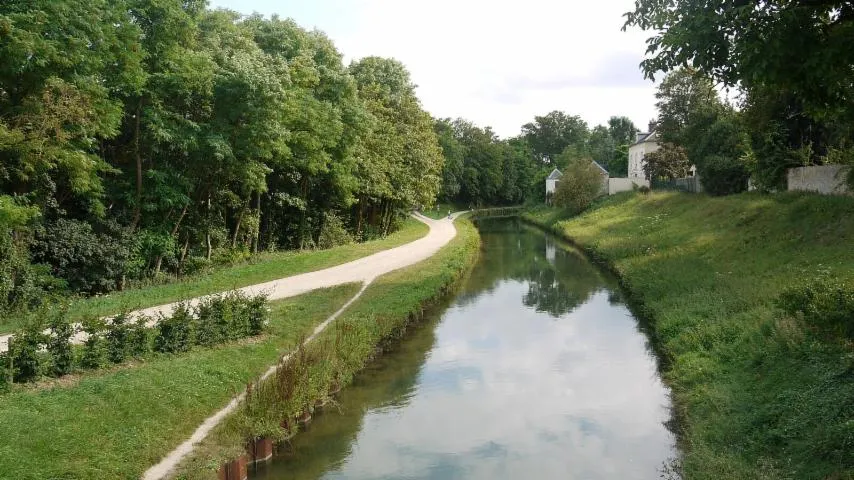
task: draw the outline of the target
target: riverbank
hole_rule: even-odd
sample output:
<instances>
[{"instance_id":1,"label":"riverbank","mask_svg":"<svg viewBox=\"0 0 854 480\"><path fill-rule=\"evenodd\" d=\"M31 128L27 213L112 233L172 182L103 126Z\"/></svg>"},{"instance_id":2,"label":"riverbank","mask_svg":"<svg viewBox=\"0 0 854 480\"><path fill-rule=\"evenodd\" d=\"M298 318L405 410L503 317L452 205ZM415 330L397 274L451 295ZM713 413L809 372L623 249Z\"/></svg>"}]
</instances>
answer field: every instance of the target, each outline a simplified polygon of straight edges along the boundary
<instances>
[{"instance_id":1,"label":"riverbank","mask_svg":"<svg viewBox=\"0 0 854 480\"><path fill-rule=\"evenodd\" d=\"M560 210L545 208L530 209L523 218L573 241L619 276L637 310L652 326L653 341L666 358L664 376L673 393L682 449L681 470L685 479L795 478L799 479L854 478L854 350L850 339L808 326L803 320L782 314L776 303L785 290L823 278L840 284L854 284L854 198L796 194L767 195L749 194L718 198L675 193L625 194L605 199L580 216L568 219Z\"/></svg>"},{"instance_id":2,"label":"riverbank","mask_svg":"<svg viewBox=\"0 0 854 480\"><path fill-rule=\"evenodd\" d=\"M242 455L250 438L265 437L280 440L295 433L298 427L296 419L310 414L313 406L328 399L329 392L344 387L382 348L386 342L394 341L411 323L420 319L425 309L454 288L473 264L479 250L479 238L476 228L467 220L457 220L457 236L432 257L416 265L387 274L374 281L357 301L327 329L303 349L274 376L254 387L246 402L215 429L172 474L180 478L216 478L218 466Z\"/></svg>"}]
</instances>

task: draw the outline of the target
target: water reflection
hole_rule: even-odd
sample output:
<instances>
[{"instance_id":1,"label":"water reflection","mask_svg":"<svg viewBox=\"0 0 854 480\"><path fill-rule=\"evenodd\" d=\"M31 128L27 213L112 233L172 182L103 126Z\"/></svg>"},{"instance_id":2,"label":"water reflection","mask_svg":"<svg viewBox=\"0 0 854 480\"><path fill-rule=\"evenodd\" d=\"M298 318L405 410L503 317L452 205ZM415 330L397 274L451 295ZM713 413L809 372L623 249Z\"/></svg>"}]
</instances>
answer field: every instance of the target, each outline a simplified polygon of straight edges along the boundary
<instances>
[{"instance_id":1,"label":"water reflection","mask_svg":"<svg viewBox=\"0 0 854 480\"><path fill-rule=\"evenodd\" d=\"M538 232L524 228L514 221L481 222L484 249L482 258L460 296L432 323L418 329L394 351L372 366L341 397L342 414L332 413L319 416L308 433L295 438L293 454L279 458L261 477L270 479L465 478L602 478L637 479L658 478L658 466L672 454L673 439L662 423L668 419L667 397L644 341L627 309L620 302L612 283L578 254Z\"/></svg>"}]
</instances>

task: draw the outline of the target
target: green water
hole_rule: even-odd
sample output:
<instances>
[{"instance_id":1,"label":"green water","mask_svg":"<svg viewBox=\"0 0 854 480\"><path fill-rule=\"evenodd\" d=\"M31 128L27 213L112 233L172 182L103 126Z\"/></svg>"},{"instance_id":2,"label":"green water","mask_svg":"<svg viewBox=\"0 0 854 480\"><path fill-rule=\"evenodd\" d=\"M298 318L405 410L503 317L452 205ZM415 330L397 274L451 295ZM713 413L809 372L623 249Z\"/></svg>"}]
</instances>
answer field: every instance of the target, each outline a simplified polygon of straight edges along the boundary
<instances>
[{"instance_id":1,"label":"green water","mask_svg":"<svg viewBox=\"0 0 854 480\"><path fill-rule=\"evenodd\" d=\"M674 455L674 438L665 426L670 420L668 393L660 380L644 334L624 304L614 281L569 247L510 218L479 221L483 242L482 258L461 291L410 333L395 350L381 357L340 395L338 409L326 410L266 467L259 468L255 479L658 479L663 464Z\"/></svg>"}]
</instances>

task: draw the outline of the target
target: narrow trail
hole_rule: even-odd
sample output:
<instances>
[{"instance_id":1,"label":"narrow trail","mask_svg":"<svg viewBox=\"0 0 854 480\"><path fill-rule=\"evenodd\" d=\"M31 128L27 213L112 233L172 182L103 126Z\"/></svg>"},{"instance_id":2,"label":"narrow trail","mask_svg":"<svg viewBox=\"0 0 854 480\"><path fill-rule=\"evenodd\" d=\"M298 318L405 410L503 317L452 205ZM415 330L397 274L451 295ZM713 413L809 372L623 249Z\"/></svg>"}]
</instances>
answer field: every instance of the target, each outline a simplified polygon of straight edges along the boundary
<instances>
[{"instance_id":1,"label":"narrow trail","mask_svg":"<svg viewBox=\"0 0 854 480\"><path fill-rule=\"evenodd\" d=\"M452 214L451 219L434 220L415 212L412 216L429 227L428 235L409 243L376 253L341 265L236 289L248 295L266 294L269 300L277 300L292 297L318 289L331 287L349 283L367 283L381 275L419 262L433 255L457 234L452 221L464 212ZM158 318L159 314L170 315L181 302L174 302L142 309L130 313L131 317L142 315L152 319ZM0 353L7 351L9 341L13 335L2 335L0 339ZM212 294L194 298L184 302L194 306L204 299L217 294ZM72 343L82 343L86 338L85 333L79 332L72 339ZM157 320L152 320L148 326L154 326Z\"/></svg>"},{"instance_id":2,"label":"narrow trail","mask_svg":"<svg viewBox=\"0 0 854 480\"><path fill-rule=\"evenodd\" d=\"M331 316L316 327L312 334L304 341L303 346L307 344L323 331L353 303L361 296L375 278L398 269L415 264L430 257L455 237L456 231L452 221L463 212L452 214L451 219L434 220L419 214L412 214L416 219L428 225L430 229L427 235L416 241L371 255L342 265L238 289L248 294L267 293L271 300L287 298L320 288L325 288L348 283L363 282L361 290ZM161 461L147 470L141 478L145 480L159 480L167 477L178 465L217 425L238 407L245 397L245 392L235 397L223 408L205 420L193 433L190 437L165 456ZM174 303L138 311L149 315L159 312L168 313L178 304ZM290 359L290 352L277 364L270 367L262 376L262 380L275 373L281 365Z\"/></svg>"}]
</instances>

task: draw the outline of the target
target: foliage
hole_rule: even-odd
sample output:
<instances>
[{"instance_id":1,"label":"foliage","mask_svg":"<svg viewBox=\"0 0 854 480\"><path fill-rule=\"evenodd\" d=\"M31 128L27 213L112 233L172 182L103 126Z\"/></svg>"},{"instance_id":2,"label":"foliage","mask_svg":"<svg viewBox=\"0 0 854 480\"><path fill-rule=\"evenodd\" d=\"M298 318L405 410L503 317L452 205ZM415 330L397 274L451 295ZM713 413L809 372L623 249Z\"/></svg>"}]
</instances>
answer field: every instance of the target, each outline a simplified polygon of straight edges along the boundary
<instances>
[{"instance_id":1,"label":"foliage","mask_svg":"<svg viewBox=\"0 0 854 480\"><path fill-rule=\"evenodd\" d=\"M522 135L528 142L535 156L543 162L549 164L570 145L583 145L588 134L588 124L578 116L572 116L560 111L553 111L544 116L536 116L533 122L526 124L522 126Z\"/></svg>"},{"instance_id":2,"label":"foliage","mask_svg":"<svg viewBox=\"0 0 854 480\"><path fill-rule=\"evenodd\" d=\"M557 185L554 197L554 202L556 206L576 212L580 212L588 208L594 199L602 194L603 184L603 178L601 170L588 159L579 158L571 161L565 169L562 176Z\"/></svg>"},{"instance_id":3,"label":"foliage","mask_svg":"<svg viewBox=\"0 0 854 480\"><path fill-rule=\"evenodd\" d=\"M822 330L836 336L854 340L854 289L839 280L835 282L827 279L821 279L804 286L793 287L783 292L778 299L777 304L786 314L800 317L808 325Z\"/></svg>"},{"instance_id":4,"label":"foliage","mask_svg":"<svg viewBox=\"0 0 854 480\"><path fill-rule=\"evenodd\" d=\"M317 244L318 248L325 249L353 243L353 237L347 230L341 218L332 213L326 211Z\"/></svg>"},{"instance_id":5,"label":"foliage","mask_svg":"<svg viewBox=\"0 0 854 480\"><path fill-rule=\"evenodd\" d=\"M187 304L179 304L168 317L161 314L156 326L157 332L154 342L154 349L156 352L169 353L179 353L188 351L191 347L194 341L194 333L193 329L194 323L193 314L190 308Z\"/></svg>"},{"instance_id":6,"label":"foliage","mask_svg":"<svg viewBox=\"0 0 854 480\"><path fill-rule=\"evenodd\" d=\"M713 155L705 158L698 168L698 171L704 190L711 195L728 195L743 192L747 190L750 174L746 164L742 159Z\"/></svg>"},{"instance_id":7,"label":"foliage","mask_svg":"<svg viewBox=\"0 0 854 480\"><path fill-rule=\"evenodd\" d=\"M74 353L71 343L71 339L77 329L67 319L66 311L64 309L55 312L51 312L50 321L46 324L50 332L47 337L46 350L50 356L51 360L51 375L58 377L71 373L74 366Z\"/></svg>"},{"instance_id":8,"label":"foliage","mask_svg":"<svg viewBox=\"0 0 854 480\"><path fill-rule=\"evenodd\" d=\"M690 169L690 163L686 152L684 148L670 143L663 143L658 150L645 155L643 168L646 178L653 180L671 180L688 176Z\"/></svg>"},{"instance_id":9,"label":"foliage","mask_svg":"<svg viewBox=\"0 0 854 480\"><path fill-rule=\"evenodd\" d=\"M12 365L12 377L15 382L25 382L36 378L41 373L45 358L41 351L46 339L44 333L44 324L39 317L31 317L27 324L11 341L9 347L9 355Z\"/></svg>"},{"instance_id":10,"label":"foliage","mask_svg":"<svg viewBox=\"0 0 854 480\"><path fill-rule=\"evenodd\" d=\"M82 347L82 353L79 362L80 366L85 369L96 369L104 367L108 363L109 346L104 334L109 332L107 325L102 319L86 319L82 325L82 330L87 336Z\"/></svg>"},{"instance_id":11,"label":"foliage","mask_svg":"<svg viewBox=\"0 0 854 480\"><path fill-rule=\"evenodd\" d=\"M76 220L59 219L43 227L33 244L34 260L52 265L54 275L65 280L72 290L90 293L99 293L108 292L116 288L120 281L126 264L130 256L128 245L118 238L102 233L96 233L90 223Z\"/></svg>"}]
</instances>

